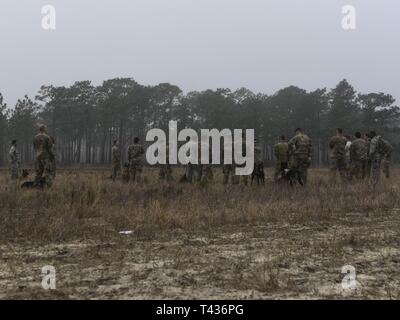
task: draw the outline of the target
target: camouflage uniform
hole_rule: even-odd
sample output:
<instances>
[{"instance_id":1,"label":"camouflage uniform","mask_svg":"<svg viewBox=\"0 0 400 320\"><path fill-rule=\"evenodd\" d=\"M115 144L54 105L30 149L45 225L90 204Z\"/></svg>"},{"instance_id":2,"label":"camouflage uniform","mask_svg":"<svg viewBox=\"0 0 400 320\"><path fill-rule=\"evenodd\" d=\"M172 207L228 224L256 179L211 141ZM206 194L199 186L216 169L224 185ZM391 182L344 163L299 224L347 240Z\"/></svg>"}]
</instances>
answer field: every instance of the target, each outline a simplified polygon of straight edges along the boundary
<instances>
[{"instance_id":1,"label":"camouflage uniform","mask_svg":"<svg viewBox=\"0 0 400 320\"><path fill-rule=\"evenodd\" d=\"M340 135L332 137L330 141L329 146L331 150L331 172L332 178L334 181L338 170L343 181L346 177L346 167L347 169L346 160L346 145L348 141L345 136Z\"/></svg>"},{"instance_id":2,"label":"camouflage uniform","mask_svg":"<svg viewBox=\"0 0 400 320\"><path fill-rule=\"evenodd\" d=\"M232 158L232 164L225 164L225 153L224 146L221 145L221 156L223 163L222 167L223 179L223 183L224 185L229 184L230 181L233 185L235 182L235 166ZM232 157L233 155L233 149L232 151Z\"/></svg>"},{"instance_id":3,"label":"camouflage uniform","mask_svg":"<svg viewBox=\"0 0 400 320\"><path fill-rule=\"evenodd\" d=\"M194 164L191 162L192 160L188 152L186 155L186 160L190 162L186 164L185 168L185 172L186 182L191 183L193 182L193 177L195 174L195 180L198 181L201 179L201 165L199 164ZM193 148L195 143L192 141L188 141L188 139L186 145L188 146L190 150ZM197 145L195 146L200 150L200 145L195 144ZM198 152L198 158L200 154L199 150Z\"/></svg>"},{"instance_id":4,"label":"camouflage uniform","mask_svg":"<svg viewBox=\"0 0 400 320\"><path fill-rule=\"evenodd\" d=\"M383 171L385 175L386 178L390 178L390 168L391 156L393 151L393 147L388 141L384 140L385 144L384 145L385 151L384 149L385 154L383 159L382 162Z\"/></svg>"},{"instance_id":5,"label":"camouflage uniform","mask_svg":"<svg viewBox=\"0 0 400 320\"><path fill-rule=\"evenodd\" d=\"M289 150L290 163L291 167L298 171L303 184L307 184L308 173L308 169L311 164L312 150L312 141L306 134L302 133L298 133L288 142Z\"/></svg>"},{"instance_id":6,"label":"camouflage uniform","mask_svg":"<svg viewBox=\"0 0 400 320\"><path fill-rule=\"evenodd\" d=\"M369 159L371 160L372 168L372 182L375 186L379 181L380 177L380 173L382 161L386 158L388 152L391 148L390 144L380 136L375 136L375 137L371 139L370 147L369 152Z\"/></svg>"},{"instance_id":7,"label":"camouflage uniform","mask_svg":"<svg viewBox=\"0 0 400 320\"><path fill-rule=\"evenodd\" d=\"M35 170L36 171L35 182L38 183L44 177L46 185L50 187L52 184L54 175L53 170L53 164L55 156L53 153L53 141L45 132L41 132L35 136L33 144L34 145L34 149L36 153Z\"/></svg>"},{"instance_id":8,"label":"camouflage uniform","mask_svg":"<svg viewBox=\"0 0 400 320\"><path fill-rule=\"evenodd\" d=\"M19 175L20 157L19 153L15 145L12 145L10 149L9 154L10 170L11 180L15 180L18 179Z\"/></svg>"},{"instance_id":9,"label":"camouflage uniform","mask_svg":"<svg viewBox=\"0 0 400 320\"><path fill-rule=\"evenodd\" d=\"M262 151L261 147L259 145L255 145L254 150L254 171L256 172L260 172L264 170L264 165Z\"/></svg>"},{"instance_id":10,"label":"camouflage uniform","mask_svg":"<svg viewBox=\"0 0 400 320\"><path fill-rule=\"evenodd\" d=\"M277 181L279 176L284 170L288 168L288 164L289 156L288 151L289 153L289 147L287 142L281 142L277 143L274 147L274 153L276 161L275 168L275 172L274 177L275 181Z\"/></svg>"},{"instance_id":11,"label":"camouflage uniform","mask_svg":"<svg viewBox=\"0 0 400 320\"><path fill-rule=\"evenodd\" d=\"M202 176L201 177L201 181L204 182L213 181L213 176L214 178L212 164L204 164L203 166L202 164L202 168L201 172Z\"/></svg>"},{"instance_id":12,"label":"camouflage uniform","mask_svg":"<svg viewBox=\"0 0 400 320\"><path fill-rule=\"evenodd\" d=\"M187 165L186 163L185 171L186 181L190 183L194 182L193 181L193 165L192 163L188 163Z\"/></svg>"},{"instance_id":13,"label":"camouflage uniform","mask_svg":"<svg viewBox=\"0 0 400 320\"><path fill-rule=\"evenodd\" d=\"M192 168L194 175L196 183L197 182L201 181L203 173L203 165L199 163L200 164L192 164Z\"/></svg>"},{"instance_id":14,"label":"camouflage uniform","mask_svg":"<svg viewBox=\"0 0 400 320\"><path fill-rule=\"evenodd\" d=\"M264 164L263 159L262 150L260 146L256 144L254 147L254 166L252 174L252 181L253 183L253 179L260 179L261 177L265 177L264 170ZM259 180L257 180L257 183L259 183Z\"/></svg>"},{"instance_id":15,"label":"camouflage uniform","mask_svg":"<svg viewBox=\"0 0 400 320\"><path fill-rule=\"evenodd\" d=\"M118 173L121 169L121 163L119 147L117 145L113 145L112 150L112 180L115 181L118 175Z\"/></svg>"},{"instance_id":16,"label":"camouflage uniform","mask_svg":"<svg viewBox=\"0 0 400 320\"><path fill-rule=\"evenodd\" d=\"M172 173L172 167L169 163L169 148L167 144L166 151L166 157L167 163L165 164L160 164L159 175L159 179L162 180L171 181L173 180Z\"/></svg>"},{"instance_id":17,"label":"camouflage uniform","mask_svg":"<svg viewBox=\"0 0 400 320\"><path fill-rule=\"evenodd\" d=\"M364 179L366 176L367 163L368 155L368 148L367 143L363 138L358 138L351 143L350 150L351 175L351 178L360 179Z\"/></svg>"},{"instance_id":18,"label":"camouflage uniform","mask_svg":"<svg viewBox=\"0 0 400 320\"><path fill-rule=\"evenodd\" d=\"M51 164L50 170L50 174L53 182L56 177L56 156L55 141L54 137L50 136L50 138L52 142L52 154L50 158Z\"/></svg>"},{"instance_id":19,"label":"camouflage uniform","mask_svg":"<svg viewBox=\"0 0 400 320\"><path fill-rule=\"evenodd\" d=\"M141 181L141 176L143 169L143 155L145 151L142 145L138 143L134 143L128 147L128 158L130 170L130 181L133 182L137 181L139 184Z\"/></svg>"}]
</instances>

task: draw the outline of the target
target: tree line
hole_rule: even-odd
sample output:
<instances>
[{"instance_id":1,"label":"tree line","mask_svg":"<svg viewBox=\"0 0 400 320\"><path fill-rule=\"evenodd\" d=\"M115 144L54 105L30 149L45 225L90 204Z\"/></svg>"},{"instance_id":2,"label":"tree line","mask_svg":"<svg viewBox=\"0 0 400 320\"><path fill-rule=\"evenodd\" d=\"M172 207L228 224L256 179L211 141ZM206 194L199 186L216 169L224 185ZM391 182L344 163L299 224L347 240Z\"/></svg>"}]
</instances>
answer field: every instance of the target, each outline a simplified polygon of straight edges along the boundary
<instances>
[{"instance_id":1,"label":"tree line","mask_svg":"<svg viewBox=\"0 0 400 320\"><path fill-rule=\"evenodd\" d=\"M112 141L117 139L121 147L122 158L126 160L126 149L136 135L144 141L147 131L153 128L161 128L167 131L169 120L178 121L178 129L188 128L199 129L255 129L255 135L263 150L266 163L273 160L272 147L281 135L292 136L295 128L302 127L313 140L314 150L313 162L316 166L326 163L329 157L328 142L337 127L342 127L346 134L352 135L357 131L367 132L374 129L391 142L395 148L394 159L400 159L400 139L398 133L400 129L400 111L391 95L383 93L359 93L344 79L331 90L325 88L310 91L294 86L284 88L271 95L253 92L245 88L234 91L225 88L215 90L195 91L184 94L179 87L165 82L155 86L141 85L131 78L117 78L104 81L102 85L96 87L89 81L76 82L70 86L42 86L35 97L24 96L12 107L8 106L0 92L0 165L6 165L10 141L17 138L22 161L26 163L32 163L34 158L32 141L39 123L46 124L51 135L55 138L58 162L62 165L83 164L105 164L110 162Z\"/></svg>"}]
</instances>

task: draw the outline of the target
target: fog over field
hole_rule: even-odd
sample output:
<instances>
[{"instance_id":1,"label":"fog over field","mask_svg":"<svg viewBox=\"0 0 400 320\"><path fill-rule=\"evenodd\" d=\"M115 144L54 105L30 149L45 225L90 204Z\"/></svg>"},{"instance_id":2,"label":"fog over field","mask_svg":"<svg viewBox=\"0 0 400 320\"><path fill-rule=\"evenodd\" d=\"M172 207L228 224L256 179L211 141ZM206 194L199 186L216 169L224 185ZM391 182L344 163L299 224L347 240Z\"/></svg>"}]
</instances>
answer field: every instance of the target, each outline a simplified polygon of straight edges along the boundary
<instances>
[{"instance_id":1,"label":"fog over field","mask_svg":"<svg viewBox=\"0 0 400 320\"><path fill-rule=\"evenodd\" d=\"M256 308L270 299L393 299L400 300L400 111L399 63L400 0L17 0L0 0L0 300L131 299L130 312L148 313L145 319L175 318L253 317L271 310L269 305L260 312Z\"/></svg>"},{"instance_id":2,"label":"fog over field","mask_svg":"<svg viewBox=\"0 0 400 320\"><path fill-rule=\"evenodd\" d=\"M293 84L308 90L324 87L332 88L343 78L348 79L358 91L387 92L398 98L400 94L396 79L400 72L398 61L400 51L397 39L400 26L398 18L400 3L394 0L360 0L348 1L330 0L326 1L314 0L297 1L289 0L168 0L90 0L82 1L2 0L0 4L0 32L2 51L0 62L0 88L7 103L12 106L25 94L34 96L42 84L69 85L78 80L92 80L96 84L113 77L132 77L141 83L153 85L163 82L169 82L177 85L185 91L224 87L235 89L244 86L256 92L260 91L270 94L283 87ZM56 30L46 31L41 27L42 7L50 4L56 8ZM349 4L355 6L357 21L356 30L343 30L341 23L343 18L342 7Z\"/></svg>"}]
</instances>

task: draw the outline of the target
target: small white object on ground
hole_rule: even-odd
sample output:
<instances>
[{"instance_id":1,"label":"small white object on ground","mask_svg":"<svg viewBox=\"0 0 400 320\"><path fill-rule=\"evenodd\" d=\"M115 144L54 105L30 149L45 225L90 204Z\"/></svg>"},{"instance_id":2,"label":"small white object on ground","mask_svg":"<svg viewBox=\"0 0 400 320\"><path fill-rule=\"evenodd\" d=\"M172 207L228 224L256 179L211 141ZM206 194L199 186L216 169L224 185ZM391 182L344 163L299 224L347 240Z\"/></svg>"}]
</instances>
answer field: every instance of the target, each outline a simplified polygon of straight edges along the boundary
<instances>
[{"instance_id":1,"label":"small white object on ground","mask_svg":"<svg viewBox=\"0 0 400 320\"><path fill-rule=\"evenodd\" d=\"M119 234L125 235L129 235L133 233L134 232L130 230L128 231L120 231Z\"/></svg>"}]
</instances>

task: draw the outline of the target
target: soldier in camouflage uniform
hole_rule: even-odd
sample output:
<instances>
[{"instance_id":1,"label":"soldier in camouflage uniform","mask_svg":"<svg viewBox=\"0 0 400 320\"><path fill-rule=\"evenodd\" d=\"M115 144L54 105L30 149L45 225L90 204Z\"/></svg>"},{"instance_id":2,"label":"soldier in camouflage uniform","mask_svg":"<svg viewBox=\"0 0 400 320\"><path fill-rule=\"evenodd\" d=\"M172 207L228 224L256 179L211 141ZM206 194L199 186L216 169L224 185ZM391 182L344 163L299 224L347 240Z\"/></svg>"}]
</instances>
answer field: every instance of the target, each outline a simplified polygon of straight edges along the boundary
<instances>
[{"instance_id":1,"label":"soldier in camouflage uniform","mask_svg":"<svg viewBox=\"0 0 400 320\"><path fill-rule=\"evenodd\" d=\"M166 164L160 164L159 167L159 180L173 181L172 172L172 167L170 163L169 165L169 147L167 144L166 149Z\"/></svg>"},{"instance_id":2,"label":"soldier in camouflage uniform","mask_svg":"<svg viewBox=\"0 0 400 320\"><path fill-rule=\"evenodd\" d=\"M390 167L391 157L393 150L393 146L386 140L384 140L385 144L384 145L385 151L384 149L385 155L382 161L383 173L384 171L385 176L387 179L390 178Z\"/></svg>"},{"instance_id":3,"label":"soldier in camouflage uniform","mask_svg":"<svg viewBox=\"0 0 400 320\"><path fill-rule=\"evenodd\" d=\"M371 160L372 168L372 182L374 186L379 182L380 178L380 173L382 161L387 157L388 153L391 154L391 145L385 140L381 136L377 135L375 131L371 131L370 134L371 139L369 153L369 159Z\"/></svg>"},{"instance_id":4,"label":"soldier in camouflage uniform","mask_svg":"<svg viewBox=\"0 0 400 320\"><path fill-rule=\"evenodd\" d=\"M195 175L195 181L199 181L201 178L201 165L199 164L195 164L191 162L190 162L186 164L185 171L185 176L186 182L191 183L193 182L193 178ZM190 150L192 146L193 147L194 142L189 139L191 138L187 137L186 140L186 144L190 144ZM189 154L187 152L186 156L189 161L191 160ZM200 147L196 145L197 148L201 148ZM200 152L199 154L198 152L198 158L199 156Z\"/></svg>"},{"instance_id":5,"label":"soldier in camouflage uniform","mask_svg":"<svg viewBox=\"0 0 400 320\"><path fill-rule=\"evenodd\" d=\"M50 136L50 137L52 144L52 155L50 159L51 163L50 174L53 182L56 177L56 155L55 138L52 136Z\"/></svg>"},{"instance_id":6,"label":"soldier in camouflage uniform","mask_svg":"<svg viewBox=\"0 0 400 320\"><path fill-rule=\"evenodd\" d=\"M285 136L281 136L279 141L274 147L274 153L276 161L275 168L274 180L276 181L278 180L281 173L289 167L288 160L289 162L289 147Z\"/></svg>"},{"instance_id":7,"label":"soldier in camouflage uniform","mask_svg":"<svg viewBox=\"0 0 400 320\"><path fill-rule=\"evenodd\" d=\"M260 145L258 144L257 140L255 140L254 153L254 168L252 174L251 183L253 183L255 178L258 185L261 183L263 184L265 183L265 179L264 166L262 149Z\"/></svg>"},{"instance_id":8,"label":"soldier in camouflage uniform","mask_svg":"<svg viewBox=\"0 0 400 320\"><path fill-rule=\"evenodd\" d=\"M193 178L194 166L192 163L187 163L189 164L186 164L185 170L186 182L191 183L193 182Z\"/></svg>"},{"instance_id":9,"label":"soldier in camouflage uniform","mask_svg":"<svg viewBox=\"0 0 400 320\"><path fill-rule=\"evenodd\" d=\"M201 181L204 182L212 182L214 177L213 171L213 167L211 163L210 164L206 164L202 165L202 176Z\"/></svg>"},{"instance_id":10,"label":"soldier in camouflage uniform","mask_svg":"<svg viewBox=\"0 0 400 320\"><path fill-rule=\"evenodd\" d=\"M197 181L199 181L205 183L211 181L213 181L213 176L212 155L212 151L210 148L208 158L209 163L207 164L203 164L199 163L199 164L195 166L195 171L197 174ZM201 162L202 156L201 149L201 145L199 142L199 149L198 154L199 158L199 162Z\"/></svg>"},{"instance_id":11,"label":"soldier in camouflage uniform","mask_svg":"<svg viewBox=\"0 0 400 320\"><path fill-rule=\"evenodd\" d=\"M53 163L55 156L53 153L53 141L47 133L47 129L45 125L41 125L39 129L39 133L35 137L33 143L34 149L36 154L35 169L36 171L35 182L38 186L40 184L40 180L44 178L45 183L49 188L52 184L54 175L53 170Z\"/></svg>"},{"instance_id":12,"label":"soldier in camouflage uniform","mask_svg":"<svg viewBox=\"0 0 400 320\"><path fill-rule=\"evenodd\" d=\"M134 143L128 147L128 158L130 169L130 180L131 182L135 182L135 181L139 183L141 182L141 176L143 169L143 156L145 152L144 148L143 147L140 143L140 139L137 137L134 138Z\"/></svg>"},{"instance_id":13,"label":"soldier in camouflage uniform","mask_svg":"<svg viewBox=\"0 0 400 320\"><path fill-rule=\"evenodd\" d=\"M115 181L118 175L118 173L121 169L121 164L120 151L117 140L114 140L111 152L112 156L112 180Z\"/></svg>"},{"instance_id":14,"label":"soldier in camouflage uniform","mask_svg":"<svg viewBox=\"0 0 400 320\"><path fill-rule=\"evenodd\" d=\"M336 180L336 176L337 170L339 173L343 182L346 178L346 167L347 169L346 160L346 146L348 139L344 136L341 128L338 128L335 136L330 139L329 145L331 152L331 177L334 182Z\"/></svg>"},{"instance_id":15,"label":"soldier in camouflage uniform","mask_svg":"<svg viewBox=\"0 0 400 320\"><path fill-rule=\"evenodd\" d=\"M312 152L312 140L304 133L302 129L297 128L295 132L295 136L288 141L289 150L290 164L292 168L296 170L299 174L300 178L304 185L307 183L308 173L308 169L311 164Z\"/></svg>"},{"instance_id":16,"label":"soldier in camouflage uniform","mask_svg":"<svg viewBox=\"0 0 400 320\"><path fill-rule=\"evenodd\" d=\"M350 149L352 142L353 138L349 135L345 135L345 137L347 140L345 148L345 154L346 172L346 176L350 181L351 179L351 166L350 153Z\"/></svg>"},{"instance_id":17,"label":"soldier in camouflage uniform","mask_svg":"<svg viewBox=\"0 0 400 320\"><path fill-rule=\"evenodd\" d=\"M200 175L200 181L204 183L213 181L212 155L212 151L210 149L209 151L209 163L207 164L202 164L201 166ZM200 155L202 154L200 152L199 154L199 158L201 159Z\"/></svg>"},{"instance_id":18,"label":"soldier in camouflage uniform","mask_svg":"<svg viewBox=\"0 0 400 320\"><path fill-rule=\"evenodd\" d=\"M263 158L262 149L259 144L255 140L254 153L254 169L257 173L258 172L264 171L264 165Z\"/></svg>"},{"instance_id":19,"label":"soldier in camouflage uniform","mask_svg":"<svg viewBox=\"0 0 400 320\"><path fill-rule=\"evenodd\" d=\"M369 133L365 133L367 134L364 134L364 140L366 141L367 153L367 157L365 173L365 177L369 179L371 175L372 165L371 161L369 157L370 142L371 142L370 134Z\"/></svg>"},{"instance_id":20,"label":"soldier in camouflage uniform","mask_svg":"<svg viewBox=\"0 0 400 320\"><path fill-rule=\"evenodd\" d=\"M366 173L368 154L368 148L367 143L362 137L360 132L355 132L355 140L351 143L350 150L351 178L355 178L357 180L363 179L366 177Z\"/></svg>"},{"instance_id":21,"label":"soldier in camouflage uniform","mask_svg":"<svg viewBox=\"0 0 400 320\"><path fill-rule=\"evenodd\" d=\"M19 178L20 157L20 155L17 149L17 141L15 140L13 140L11 144L11 147L9 153L10 170L11 180L15 180Z\"/></svg>"},{"instance_id":22,"label":"soldier in camouflage uniform","mask_svg":"<svg viewBox=\"0 0 400 320\"><path fill-rule=\"evenodd\" d=\"M203 166L200 162L199 164L192 164L192 165L194 176L196 182L200 182L202 178L203 174Z\"/></svg>"},{"instance_id":23,"label":"soldier in camouflage uniform","mask_svg":"<svg viewBox=\"0 0 400 320\"><path fill-rule=\"evenodd\" d=\"M225 185L229 184L229 181L231 184L235 184L235 167L233 159L232 160L232 164L225 164L225 160L224 162L225 156L225 152L224 145L221 145L221 158L223 162L222 168L223 178L223 184ZM231 151L232 157L233 155L233 147Z\"/></svg>"}]
</instances>

